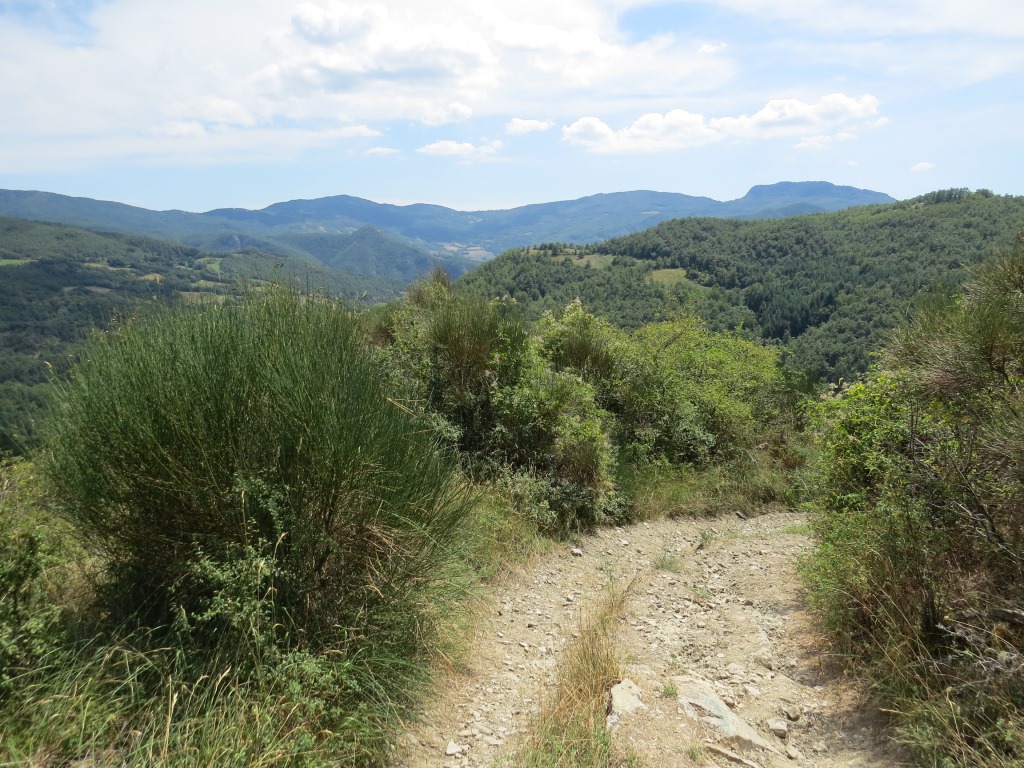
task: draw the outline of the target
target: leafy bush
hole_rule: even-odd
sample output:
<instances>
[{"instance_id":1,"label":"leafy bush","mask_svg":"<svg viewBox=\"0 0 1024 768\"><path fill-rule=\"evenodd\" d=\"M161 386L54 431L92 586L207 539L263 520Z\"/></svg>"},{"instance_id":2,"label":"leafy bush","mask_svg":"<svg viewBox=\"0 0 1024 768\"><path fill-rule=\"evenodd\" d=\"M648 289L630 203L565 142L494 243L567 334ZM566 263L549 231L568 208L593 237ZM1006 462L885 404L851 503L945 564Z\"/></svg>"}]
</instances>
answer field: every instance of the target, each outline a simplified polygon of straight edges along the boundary
<instances>
[{"instance_id":1,"label":"leafy bush","mask_svg":"<svg viewBox=\"0 0 1024 768\"><path fill-rule=\"evenodd\" d=\"M754 443L779 416L778 399L784 387L776 352L731 335L706 331L697 318L687 317L649 325L628 335L589 313L577 300L558 315L547 314L538 325L544 355L556 369L573 371L595 387L598 404L615 416L615 437L628 461L640 463L659 462L705 464L714 456L725 456Z\"/></svg>"},{"instance_id":2,"label":"leafy bush","mask_svg":"<svg viewBox=\"0 0 1024 768\"><path fill-rule=\"evenodd\" d=\"M571 372L554 372L543 358L514 304L457 295L446 280L436 277L414 288L405 304L373 317L366 334L379 345L376 353L411 407L423 412L435 430L458 443L466 464L484 477L507 474L530 476L532 488L543 489L543 498L527 507L548 510L535 518L549 532L573 530L597 523L615 496L610 496L612 453L602 411L596 406L594 389Z\"/></svg>"},{"instance_id":3,"label":"leafy bush","mask_svg":"<svg viewBox=\"0 0 1024 768\"><path fill-rule=\"evenodd\" d=\"M903 713L902 735L930 763L946 765L1024 765L1024 561L1024 412L1020 386L1024 375L1024 241L1013 250L976 271L963 297L950 305L931 307L900 332L890 354L891 371L879 371L820 408L821 453L816 502L821 512L814 525L821 544L805 567L814 601L839 647L866 660L886 710Z\"/></svg>"}]
</instances>

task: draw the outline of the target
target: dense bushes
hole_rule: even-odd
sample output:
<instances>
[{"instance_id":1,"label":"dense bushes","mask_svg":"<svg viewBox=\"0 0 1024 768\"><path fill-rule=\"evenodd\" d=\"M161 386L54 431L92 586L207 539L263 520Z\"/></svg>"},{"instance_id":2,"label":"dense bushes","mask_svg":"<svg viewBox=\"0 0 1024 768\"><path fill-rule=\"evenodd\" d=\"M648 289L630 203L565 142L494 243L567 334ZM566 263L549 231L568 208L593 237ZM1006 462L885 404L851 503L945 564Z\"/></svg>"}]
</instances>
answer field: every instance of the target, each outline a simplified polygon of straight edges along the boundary
<instances>
[{"instance_id":1,"label":"dense bushes","mask_svg":"<svg viewBox=\"0 0 1024 768\"><path fill-rule=\"evenodd\" d=\"M243 726L229 756L176 755L177 765L210 758L215 764L302 763L313 753L336 764L379 765L397 717L423 680L439 638L438 618L461 592L469 501L451 453L440 450L432 430L389 398L378 371L356 342L353 316L336 304L279 290L233 302L159 311L94 338L87 357L58 391L41 462L56 504L75 525L104 576L99 586L102 640L68 650L24 674L19 688L37 695L14 703L10 721L25 724L27 749L45 748L73 758L83 746L73 732L37 733L38 723L69 724L46 707L59 700L68 712L84 706L143 732L138 750L153 749L149 727L165 728L178 748L188 749L190 729L203 728L215 743L217 717L233 728L251 707L258 729L247 737ZM183 704L162 719L153 709L181 696ZM147 763L143 750L128 759Z\"/></svg>"},{"instance_id":2,"label":"dense bushes","mask_svg":"<svg viewBox=\"0 0 1024 768\"><path fill-rule=\"evenodd\" d=\"M37 465L45 478L46 500L32 498L38 525L8 503L19 483L0 487L0 762L111 762L154 765L385 765L398 723L425 681L472 573L493 573L503 552L522 550L540 531L562 534L635 515L662 473L684 473L717 459L735 459L760 440L775 401L774 355L731 337L706 333L695 320L681 319L632 335L616 332L577 303L531 327L523 321L514 302L487 302L459 295L440 274L397 303L356 316L330 301L272 289L219 303L155 310L92 338L87 355L57 391ZM71 523L73 536L52 536L55 512Z\"/></svg>"},{"instance_id":3,"label":"dense bushes","mask_svg":"<svg viewBox=\"0 0 1024 768\"><path fill-rule=\"evenodd\" d=\"M728 334L707 332L697 318L686 316L646 326L628 335L587 312L579 302L572 302L561 314L544 316L538 325L543 353L555 368L574 372L595 387L599 405L614 416L613 435L626 461L704 464L711 458L727 456L765 436L767 425L776 425L783 386L776 352Z\"/></svg>"},{"instance_id":4,"label":"dense bushes","mask_svg":"<svg viewBox=\"0 0 1024 768\"><path fill-rule=\"evenodd\" d=\"M102 549L124 590L151 604L159 617L199 596L184 585L197 555L220 563L233 560L237 548L252 547L277 561L282 570L274 588L281 620L297 641L317 648L342 626L352 635L407 634L422 617L397 628L386 624L411 613L420 599L407 593L409 582L430 583L444 578L435 568L448 557L467 504L452 483L454 464L438 452L429 433L388 400L372 364L354 344L354 320L338 305L277 292L242 302L161 313L99 337L66 386L59 387L44 466L63 508Z\"/></svg>"},{"instance_id":5,"label":"dense bushes","mask_svg":"<svg viewBox=\"0 0 1024 768\"><path fill-rule=\"evenodd\" d=\"M45 573L55 560L52 544L56 532L47 528L34 506L39 503L33 488L33 480L24 466L7 461L0 461L0 706L11 693L18 676L32 667L53 648L58 631L59 611L48 598Z\"/></svg>"},{"instance_id":6,"label":"dense bushes","mask_svg":"<svg viewBox=\"0 0 1024 768\"><path fill-rule=\"evenodd\" d=\"M513 301L487 301L458 293L442 275L415 288L405 303L371 313L366 320L366 335L397 388L404 389L406 403L433 419L437 429L458 444L472 470L491 476L517 474L524 478L508 487L531 490L526 508L539 510L542 528L570 530L628 516L628 502L614 482L628 466L701 466L755 444L778 420L778 405L782 384L775 352L730 335L710 333L695 318L683 317L628 334L589 313L578 300L528 328Z\"/></svg>"},{"instance_id":7,"label":"dense bushes","mask_svg":"<svg viewBox=\"0 0 1024 768\"><path fill-rule=\"evenodd\" d=\"M899 334L890 353L890 371L878 372L820 407L821 456L817 493L819 549L806 566L814 599L839 646L868 660L887 710L903 713L902 734L935 765L1024 765L1024 513L1024 413L1021 390L1024 365L1024 243L975 273L962 300L924 312Z\"/></svg>"},{"instance_id":8,"label":"dense bushes","mask_svg":"<svg viewBox=\"0 0 1024 768\"><path fill-rule=\"evenodd\" d=\"M536 521L548 531L568 531L591 525L610 512L616 500L611 492L611 447L591 388L577 377L552 371L539 354L538 343L514 303L485 301L456 293L444 275L438 275L415 287L405 303L371 313L365 320L366 335L373 344L378 359L409 407L432 419L436 430L459 446L466 466L479 477L516 473L533 478L527 485L546 489L531 508L547 510Z\"/></svg>"}]
</instances>

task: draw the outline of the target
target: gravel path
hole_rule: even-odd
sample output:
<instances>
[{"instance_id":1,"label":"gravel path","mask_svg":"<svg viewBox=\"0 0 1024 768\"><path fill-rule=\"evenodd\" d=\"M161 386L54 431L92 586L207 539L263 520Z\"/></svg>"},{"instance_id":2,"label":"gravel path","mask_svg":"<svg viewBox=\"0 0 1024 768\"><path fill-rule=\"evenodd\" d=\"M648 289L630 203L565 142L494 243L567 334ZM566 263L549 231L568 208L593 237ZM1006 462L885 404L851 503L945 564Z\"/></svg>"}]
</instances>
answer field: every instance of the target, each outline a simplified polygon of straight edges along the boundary
<instances>
[{"instance_id":1,"label":"gravel path","mask_svg":"<svg viewBox=\"0 0 1024 768\"><path fill-rule=\"evenodd\" d=\"M901 764L897 755L887 749L877 723L863 713L857 692L840 677L827 674L822 644L802 606L800 586L795 573L797 557L810 547L802 515L776 512L748 520L732 517L709 521L661 520L622 529L605 529L532 562L493 585L472 646L469 669L447 675L418 723L408 730L394 768L490 767L509 752L552 683L559 654L577 629L582 612L609 588L633 584L615 638L623 662L624 678L635 684L642 707L614 716L617 742L630 747L643 766L760 766L887 767Z\"/></svg>"}]
</instances>

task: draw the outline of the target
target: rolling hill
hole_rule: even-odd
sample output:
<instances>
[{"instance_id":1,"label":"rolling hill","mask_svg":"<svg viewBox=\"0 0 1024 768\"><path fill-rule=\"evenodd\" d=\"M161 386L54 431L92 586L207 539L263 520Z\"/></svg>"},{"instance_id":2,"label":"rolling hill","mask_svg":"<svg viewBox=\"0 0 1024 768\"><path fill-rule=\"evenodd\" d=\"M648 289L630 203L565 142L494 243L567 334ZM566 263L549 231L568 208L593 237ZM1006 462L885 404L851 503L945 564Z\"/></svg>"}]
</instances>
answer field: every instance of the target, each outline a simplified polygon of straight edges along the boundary
<instances>
[{"instance_id":1,"label":"rolling hill","mask_svg":"<svg viewBox=\"0 0 1024 768\"><path fill-rule=\"evenodd\" d=\"M998 196L986 191L946 190L907 201L780 219L752 221L690 217L666 222L639 233L608 240L588 250L548 248L511 251L469 273L459 282L467 289L486 296L513 296L531 316L560 308L577 296L596 312L624 327L637 327L678 309L698 313L715 329L742 328L746 334L786 346L790 366L814 379L849 377L867 369L872 353L883 345L889 331L922 300L956 291L966 275L965 268L1008 246L1024 227L1024 197Z\"/></svg>"},{"instance_id":2,"label":"rolling hill","mask_svg":"<svg viewBox=\"0 0 1024 768\"><path fill-rule=\"evenodd\" d=\"M889 195L821 182L785 182L752 188L744 197L726 202L680 194L640 191L593 195L576 200L534 204L506 210L463 211L427 204L396 206L345 195L276 203L260 210L226 208L200 213L149 210L117 203L40 192L0 190L0 215L49 221L107 231L143 234L171 239L209 250L234 250L250 246L281 253L302 254L330 263L340 258L348 271L378 275L384 261L396 262L386 270L396 274L413 272L408 265L430 254L450 272L458 275L482 259L511 248L549 241L590 243L639 231L663 221L681 217L710 216L746 219L771 218L894 201ZM348 247L343 237L357 234L369 226L374 228L376 240L366 261L334 255ZM356 251L368 255L365 232Z\"/></svg>"},{"instance_id":3,"label":"rolling hill","mask_svg":"<svg viewBox=\"0 0 1024 768\"><path fill-rule=\"evenodd\" d=\"M154 300L169 300L177 296L192 300L238 291L240 282L298 279L325 291L354 298L366 292L384 298L397 294L399 281L376 277L353 275L307 259L249 249L233 253L212 254L187 246L135 235L106 234L55 224L0 217L0 452L30 444L35 431L34 421L45 404L50 376L61 374L72 354L91 328L103 328L113 320L131 315L140 304Z\"/></svg>"}]
</instances>

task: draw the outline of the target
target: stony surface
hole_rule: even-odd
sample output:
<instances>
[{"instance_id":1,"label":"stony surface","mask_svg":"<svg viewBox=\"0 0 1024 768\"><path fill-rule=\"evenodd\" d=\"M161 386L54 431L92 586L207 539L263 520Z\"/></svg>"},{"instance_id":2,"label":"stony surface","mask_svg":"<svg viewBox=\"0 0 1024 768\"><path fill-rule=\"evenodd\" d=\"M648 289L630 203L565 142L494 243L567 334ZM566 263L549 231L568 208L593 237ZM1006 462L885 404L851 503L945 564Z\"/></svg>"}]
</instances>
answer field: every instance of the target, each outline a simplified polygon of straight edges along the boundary
<instances>
[{"instance_id":1,"label":"stony surface","mask_svg":"<svg viewBox=\"0 0 1024 768\"><path fill-rule=\"evenodd\" d=\"M469 667L446 675L419 723L411 725L394 764L396 768L444 768L492 766L509 752L553 682L558 655L577 630L581 614L611 586L632 585L616 638L631 695L645 706L618 713L615 722L616 741L630 748L643 766L804 766L886 768L900 764L899 756L888 750L877 724L861 710L859 695L838 676L827 675L823 646L803 608L795 572L796 558L810 546L798 514L775 513L747 520L731 517L711 521L663 520L623 529L606 529L533 562L493 585L469 655ZM716 718L687 701L687 693L695 684L714 696L731 717ZM749 728L742 739L731 739L714 720L720 719Z\"/></svg>"}]
</instances>

